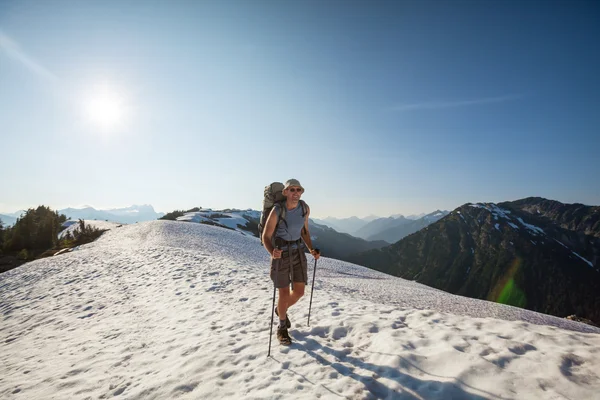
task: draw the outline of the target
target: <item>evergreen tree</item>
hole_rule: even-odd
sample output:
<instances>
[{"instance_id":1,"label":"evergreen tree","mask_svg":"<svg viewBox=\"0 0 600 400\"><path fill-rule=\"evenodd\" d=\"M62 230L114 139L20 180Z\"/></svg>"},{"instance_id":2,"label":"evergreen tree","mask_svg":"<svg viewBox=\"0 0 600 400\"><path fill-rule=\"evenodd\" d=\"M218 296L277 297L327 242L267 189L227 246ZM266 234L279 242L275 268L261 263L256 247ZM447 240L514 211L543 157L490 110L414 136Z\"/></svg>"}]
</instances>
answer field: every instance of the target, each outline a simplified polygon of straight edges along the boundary
<instances>
[{"instance_id":1,"label":"evergreen tree","mask_svg":"<svg viewBox=\"0 0 600 400\"><path fill-rule=\"evenodd\" d=\"M18 219L12 228L3 228L1 243L4 250L8 252L19 252L24 249L28 250L28 254L34 254L56 247L58 233L62 222L66 221L66 216L61 215L47 207L42 205L34 209L30 208Z\"/></svg>"}]
</instances>

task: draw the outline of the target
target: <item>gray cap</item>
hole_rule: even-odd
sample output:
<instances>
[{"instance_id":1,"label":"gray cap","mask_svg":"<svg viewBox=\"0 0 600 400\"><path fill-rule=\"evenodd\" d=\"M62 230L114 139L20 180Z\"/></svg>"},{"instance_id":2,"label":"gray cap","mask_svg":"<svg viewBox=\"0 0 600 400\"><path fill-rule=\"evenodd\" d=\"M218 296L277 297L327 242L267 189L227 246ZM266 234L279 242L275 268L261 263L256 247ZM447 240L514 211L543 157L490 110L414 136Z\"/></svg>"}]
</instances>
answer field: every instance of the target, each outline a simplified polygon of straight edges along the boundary
<instances>
[{"instance_id":1,"label":"gray cap","mask_svg":"<svg viewBox=\"0 0 600 400\"><path fill-rule=\"evenodd\" d=\"M300 187L304 192L304 189L300 183L297 179L290 179L285 182L284 190L292 186L296 187Z\"/></svg>"}]
</instances>

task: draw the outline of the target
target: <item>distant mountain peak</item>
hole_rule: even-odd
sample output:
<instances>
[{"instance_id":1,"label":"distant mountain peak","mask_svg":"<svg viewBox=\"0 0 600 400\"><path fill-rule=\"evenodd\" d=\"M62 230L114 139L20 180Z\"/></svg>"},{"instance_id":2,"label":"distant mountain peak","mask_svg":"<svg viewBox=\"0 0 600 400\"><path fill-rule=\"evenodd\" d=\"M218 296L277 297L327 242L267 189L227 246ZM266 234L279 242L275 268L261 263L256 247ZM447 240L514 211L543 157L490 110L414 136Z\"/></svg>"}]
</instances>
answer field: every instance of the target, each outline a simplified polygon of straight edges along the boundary
<instances>
[{"instance_id":1,"label":"distant mountain peak","mask_svg":"<svg viewBox=\"0 0 600 400\"><path fill-rule=\"evenodd\" d=\"M156 212L151 204L145 204L143 205L134 205L122 208L104 209L96 209L90 206L83 208L67 208L59 211L59 213L63 214L72 219L103 220L122 223L131 223L155 220L163 216L165 214Z\"/></svg>"}]
</instances>

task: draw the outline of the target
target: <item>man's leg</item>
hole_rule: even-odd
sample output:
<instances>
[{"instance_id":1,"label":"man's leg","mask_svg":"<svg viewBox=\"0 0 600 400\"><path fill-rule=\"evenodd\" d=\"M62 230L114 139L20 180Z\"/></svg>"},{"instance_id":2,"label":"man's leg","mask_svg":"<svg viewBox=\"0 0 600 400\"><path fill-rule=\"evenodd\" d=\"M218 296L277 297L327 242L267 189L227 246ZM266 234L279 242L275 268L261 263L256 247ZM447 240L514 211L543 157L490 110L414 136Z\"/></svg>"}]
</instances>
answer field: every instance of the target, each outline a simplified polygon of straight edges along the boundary
<instances>
[{"instance_id":1,"label":"man's leg","mask_svg":"<svg viewBox=\"0 0 600 400\"><path fill-rule=\"evenodd\" d=\"M277 330L277 337L281 345L289 346L293 343L288 333L286 320L287 304L290 298L290 292L289 287L279 288L279 293L278 312L280 320L280 324Z\"/></svg>"},{"instance_id":2,"label":"man's leg","mask_svg":"<svg viewBox=\"0 0 600 400\"><path fill-rule=\"evenodd\" d=\"M279 299L277 309L279 314L279 318L283 320L286 316L287 310L301 298L304 294L305 288L305 284L302 282L295 282L293 291L290 291L289 287L279 289Z\"/></svg>"},{"instance_id":3,"label":"man's leg","mask_svg":"<svg viewBox=\"0 0 600 400\"><path fill-rule=\"evenodd\" d=\"M297 281L293 282L293 290L292 290L287 304L288 308L295 304L304 294L307 278L307 263L305 253L301 250L294 250L293 252L294 254L293 261L290 268L293 272L293 276Z\"/></svg>"},{"instance_id":4,"label":"man's leg","mask_svg":"<svg viewBox=\"0 0 600 400\"><path fill-rule=\"evenodd\" d=\"M288 297L286 310L293 305L304 295L305 287L305 283L303 282L294 282L294 290L289 293L289 290L288 293Z\"/></svg>"},{"instance_id":5,"label":"man's leg","mask_svg":"<svg viewBox=\"0 0 600 400\"><path fill-rule=\"evenodd\" d=\"M280 288L279 291L279 296L277 308L280 320L285 320L288 307L289 307L288 304L290 300L291 296L289 287L284 287L286 288Z\"/></svg>"}]
</instances>

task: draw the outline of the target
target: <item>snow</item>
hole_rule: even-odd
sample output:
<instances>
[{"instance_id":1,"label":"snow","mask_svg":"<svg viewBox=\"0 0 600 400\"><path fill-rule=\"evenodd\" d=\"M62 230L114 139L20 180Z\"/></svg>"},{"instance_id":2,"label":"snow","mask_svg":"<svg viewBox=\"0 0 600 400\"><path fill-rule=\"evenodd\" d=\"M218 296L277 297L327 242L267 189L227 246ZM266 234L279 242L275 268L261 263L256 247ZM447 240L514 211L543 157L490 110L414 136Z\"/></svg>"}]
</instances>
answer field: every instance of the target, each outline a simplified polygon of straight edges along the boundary
<instances>
[{"instance_id":1,"label":"snow","mask_svg":"<svg viewBox=\"0 0 600 400\"><path fill-rule=\"evenodd\" d=\"M206 222L214 222L213 220L207 217L200 213L187 213L182 216L177 218L178 221L197 222L195 223Z\"/></svg>"},{"instance_id":2,"label":"snow","mask_svg":"<svg viewBox=\"0 0 600 400\"><path fill-rule=\"evenodd\" d=\"M554 239L557 243L561 244L564 248L569 249L567 246L558 240Z\"/></svg>"},{"instance_id":3,"label":"snow","mask_svg":"<svg viewBox=\"0 0 600 400\"><path fill-rule=\"evenodd\" d=\"M200 223L203 222L217 223L221 225L237 231L245 235L252 236L254 235L250 232L240 228L241 227L246 227L248 223L247 217L256 219L260 219L260 212L252 210L224 212L225 211L214 211L211 209L201 209L200 211L187 213L182 216L177 218L178 221L183 221Z\"/></svg>"},{"instance_id":4,"label":"snow","mask_svg":"<svg viewBox=\"0 0 600 400\"><path fill-rule=\"evenodd\" d=\"M542 228L536 226L525 222L520 218L517 218L518 221L533 234L535 235L539 235L541 234L545 235L545 233Z\"/></svg>"},{"instance_id":5,"label":"snow","mask_svg":"<svg viewBox=\"0 0 600 400\"><path fill-rule=\"evenodd\" d=\"M574 251L573 251L567 246L558 240L554 239L554 240L565 248L569 250L576 256L588 264L590 267L594 268L593 263L588 260L580 255Z\"/></svg>"},{"instance_id":6,"label":"snow","mask_svg":"<svg viewBox=\"0 0 600 400\"><path fill-rule=\"evenodd\" d=\"M510 225L512 228L516 229L519 229L519 227L515 224L511 222L507 222L509 226Z\"/></svg>"},{"instance_id":7,"label":"snow","mask_svg":"<svg viewBox=\"0 0 600 400\"><path fill-rule=\"evenodd\" d=\"M574 251L572 251L572 253L585 262L591 267L593 268L593 263L588 260L580 255Z\"/></svg>"},{"instance_id":8,"label":"snow","mask_svg":"<svg viewBox=\"0 0 600 400\"><path fill-rule=\"evenodd\" d=\"M235 398L314 399L318 398L459 399L586 399L599 398L600 328L499 304L457 296L348 263L323 257L318 262L309 328L307 321L310 291L290 310L292 346L283 348L273 336L271 358L267 357L273 288L268 276L268 255L257 239L215 226L161 220L127 225L108 231L95 242L82 246L79 251L31 262L0 275L0 399L96 399L116 396L127 399L224 399ZM309 254L309 283L315 263Z\"/></svg>"},{"instance_id":9,"label":"snow","mask_svg":"<svg viewBox=\"0 0 600 400\"><path fill-rule=\"evenodd\" d=\"M223 225L227 226L233 229L236 229L238 224L239 225L246 226L248 221L244 218L240 216L235 216L237 217L227 218L217 218L217 221Z\"/></svg>"},{"instance_id":10,"label":"snow","mask_svg":"<svg viewBox=\"0 0 600 400\"><path fill-rule=\"evenodd\" d=\"M496 223L495 225L495 229L498 229L496 230L501 231L499 227L499 223Z\"/></svg>"},{"instance_id":11,"label":"snow","mask_svg":"<svg viewBox=\"0 0 600 400\"><path fill-rule=\"evenodd\" d=\"M497 220L499 216L500 217L511 220L509 219L511 218L507 215L511 213L511 211L509 210L503 209L499 207L496 204L492 203L486 204L480 203L476 203L478 204L469 204L469 206L476 208L480 208L485 209L492 213Z\"/></svg>"},{"instance_id":12,"label":"snow","mask_svg":"<svg viewBox=\"0 0 600 400\"><path fill-rule=\"evenodd\" d=\"M84 224L100 229L113 229L122 224L117 223L113 222L109 222L100 220L84 220ZM59 233L58 237L61 238L69 231L72 235L75 229L79 229L79 220L68 220L62 225L68 227Z\"/></svg>"},{"instance_id":13,"label":"snow","mask_svg":"<svg viewBox=\"0 0 600 400\"><path fill-rule=\"evenodd\" d=\"M62 227L67 228L73 225L78 223L78 220L68 220L63 223L62 222Z\"/></svg>"},{"instance_id":14,"label":"snow","mask_svg":"<svg viewBox=\"0 0 600 400\"><path fill-rule=\"evenodd\" d=\"M445 216L449 214L449 212L447 211L439 211L439 210L435 212L430 214L423 217L424 220L430 223L436 222L437 221Z\"/></svg>"}]
</instances>

